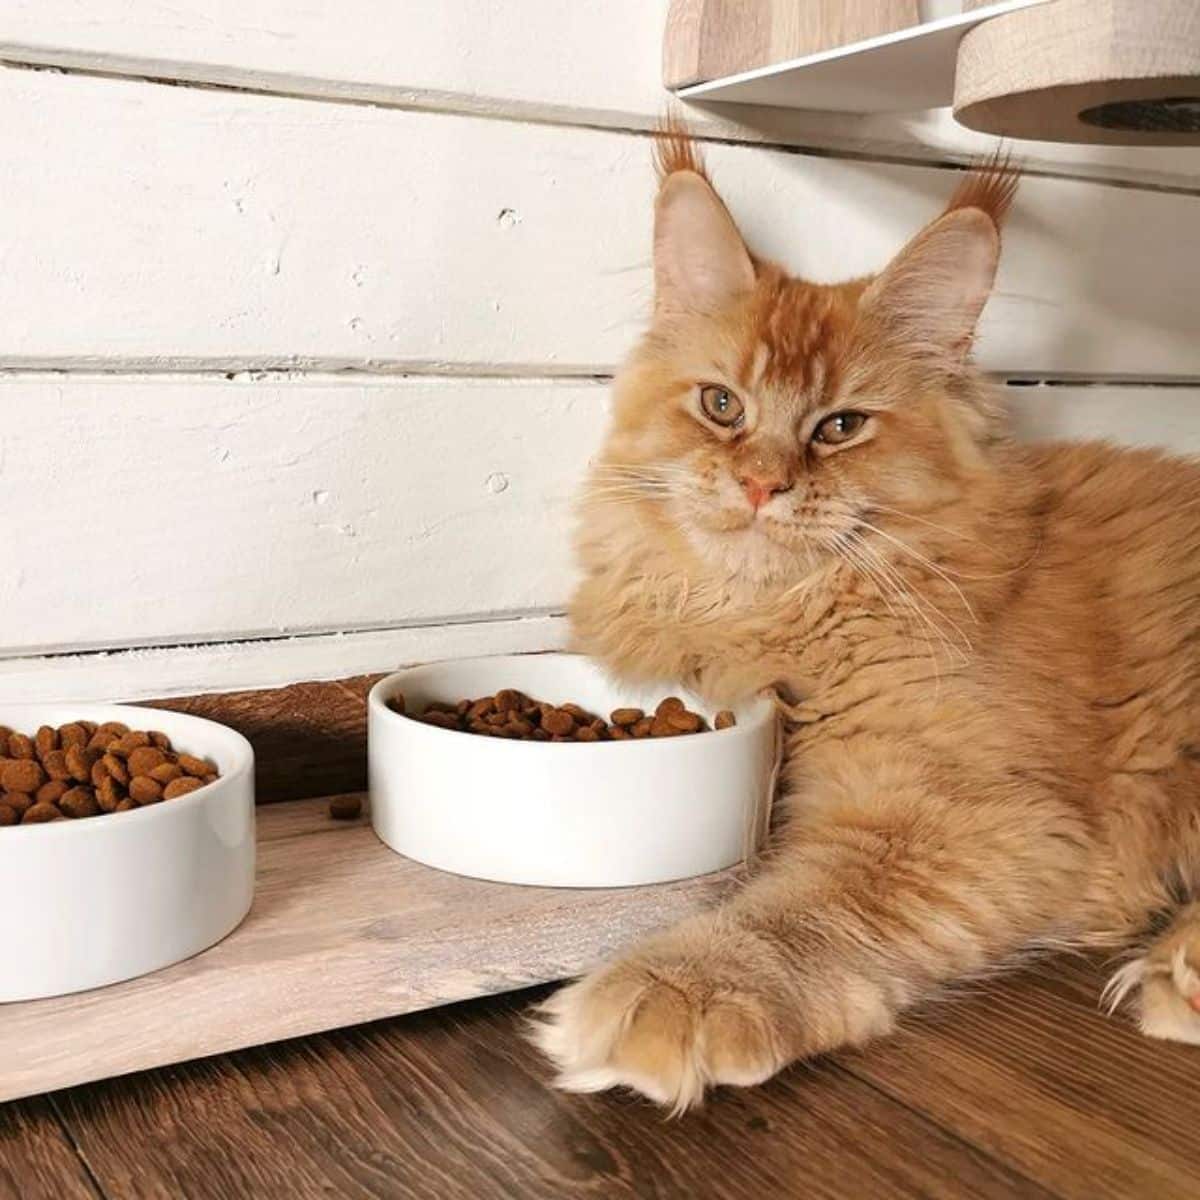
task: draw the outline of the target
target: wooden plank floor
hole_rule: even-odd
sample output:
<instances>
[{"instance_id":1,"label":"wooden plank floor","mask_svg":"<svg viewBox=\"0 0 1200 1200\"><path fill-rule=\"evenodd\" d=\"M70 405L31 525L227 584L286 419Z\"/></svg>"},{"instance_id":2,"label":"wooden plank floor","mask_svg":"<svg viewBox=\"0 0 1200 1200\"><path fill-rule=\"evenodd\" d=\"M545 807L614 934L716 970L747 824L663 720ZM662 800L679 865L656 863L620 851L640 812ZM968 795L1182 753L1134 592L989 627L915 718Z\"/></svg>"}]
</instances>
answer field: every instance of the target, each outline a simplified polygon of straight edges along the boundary
<instances>
[{"instance_id":1,"label":"wooden plank floor","mask_svg":"<svg viewBox=\"0 0 1200 1200\"><path fill-rule=\"evenodd\" d=\"M208 1198L405 1197L439 1200L527 1197L703 1197L756 1200L772 1197L991 1197L1182 1200L1200 1196L1200 1050L1151 1042L1096 1012L1094 998L1103 976L1097 964L1064 959L931 1009L885 1043L793 1069L760 1089L721 1091L701 1111L674 1122L628 1096L566 1096L550 1089L544 1064L520 1036L524 1009L540 992L485 1000L82 1087L0 1107L0 1198L22 1200L44 1197Z\"/></svg>"}]
</instances>

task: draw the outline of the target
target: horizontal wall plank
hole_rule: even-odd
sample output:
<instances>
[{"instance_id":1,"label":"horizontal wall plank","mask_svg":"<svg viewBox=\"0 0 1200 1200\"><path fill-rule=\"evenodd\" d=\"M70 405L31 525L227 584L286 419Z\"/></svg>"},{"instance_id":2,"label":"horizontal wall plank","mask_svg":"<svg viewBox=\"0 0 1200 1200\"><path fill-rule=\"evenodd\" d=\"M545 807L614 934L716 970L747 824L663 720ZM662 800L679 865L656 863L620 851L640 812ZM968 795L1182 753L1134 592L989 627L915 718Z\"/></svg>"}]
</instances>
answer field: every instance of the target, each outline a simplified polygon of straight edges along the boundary
<instances>
[{"instance_id":1,"label":"horizontal wall plank","mask_svg":"<svg viewBox=\"0 0 1200 1200\"><path fill-rule=\"evenodd\" d=\"M237 383L224 381L26 380L0 381L0 412L24 415L3 431L5 458L0 476L0 512L21 514L19 537L6 539L6 569L0 573L0 656L438 623L542 612L560 608L569 588L568 503L606 420L605 390L597 385L451 381Z\"/></svg>"},{"instance_id":2,"label":"horizontal wall plank","mask_svg":"<svg viewBox=\"0 0 1200 1200\"><path fill-rule=\"evenodd\" d=\"M71 76L0 70L0 103L6 116L6 186L0 193L0 308L7 316L1 367L149 366L347 364L394 370L479 370L533 374L594 374L609 370L624 355L648 308L651 175L648 140L639 135L337 105ZM981 362L998 372L1146 376L1200 376L1200 242L1194 237L1195 197L1035 177L1026 182L980 345ZM756 249L815 279L836 279L877 269L944 203L958 172L720 145L711 150L713 171Z\"/></svg>"},{"instance_id":3,"label":"horizontal wall plank","mask_svg":"<svg viewBox=\"0 0 1200 1200\"><path fill-rule=\"evenodd\" d=\"M0 59L338 99L627 128L647 128L657 120L668 98L661 84L661 47L668 0L611 0L607 3L564 4L561 0L523 0L518 13L501 0L408 0L403 4L380 4L375 0L344 0L335 4L298 5L288 0L243 0L214 5L212 0L176 0L167 8L156 0L7 0L0 10ZM959 127L946 110L900 115L815 114L738 106L688 106L694 120L713 136L830 148L853 153L884 153L911 158L962 158L988 146L989 141ZM1193 149L1099 148L1023 142L1021 152L1039 169L1174 186L1200 186L1200 151ZM934 15L945 15L954 5L924 5Z\"/></svg>"},{"instance_id":4,"label":"horizontal wall plank","mask_svg":"<svg viewBox=\"0 0 1200 1200\"><path fill-rule=\"evenodd\" d=\"M454 623L379 631L243 642L0 660L0 699L33 702L140 700L286 686L293 683L343 679L348 675L387 672L409 664L482 655L543 652L567 646L567 622L562 616L540 616L481 622Z\"/></svg>"}]
</instances>

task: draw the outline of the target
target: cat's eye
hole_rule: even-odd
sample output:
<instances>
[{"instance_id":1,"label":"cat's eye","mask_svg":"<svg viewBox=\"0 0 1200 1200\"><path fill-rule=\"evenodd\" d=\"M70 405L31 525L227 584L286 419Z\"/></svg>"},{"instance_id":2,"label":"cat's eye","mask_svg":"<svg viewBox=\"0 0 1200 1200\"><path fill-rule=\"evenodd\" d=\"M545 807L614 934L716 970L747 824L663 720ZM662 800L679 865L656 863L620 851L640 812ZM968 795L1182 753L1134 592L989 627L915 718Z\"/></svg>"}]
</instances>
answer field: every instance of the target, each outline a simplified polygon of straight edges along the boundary
<instances>
[{"instance_id":1,"label":"cat's eye","mask_svg":"<svg viewBox=\"0 0 1200 1200\"><path fill-rule=\"evenodd\" d=\"M745 412L743 402L733 393L720 385L703 385L700 390L700 403L705 416L716 424L728 428L736 427L743 421Z\"/></svg>"},{"instance_id":2,"label":"cat's eye","mask_svg":"<svg viewBox=\"0 0 1200 1200\"><path fill-rule=\"evenodd\" d=\"M823 419L817 426L812 436L813 441L829 445L842 444L852 439L863 427L868 419L865 414L847 411L832 414Z\"/></svg>"}]
</instances>

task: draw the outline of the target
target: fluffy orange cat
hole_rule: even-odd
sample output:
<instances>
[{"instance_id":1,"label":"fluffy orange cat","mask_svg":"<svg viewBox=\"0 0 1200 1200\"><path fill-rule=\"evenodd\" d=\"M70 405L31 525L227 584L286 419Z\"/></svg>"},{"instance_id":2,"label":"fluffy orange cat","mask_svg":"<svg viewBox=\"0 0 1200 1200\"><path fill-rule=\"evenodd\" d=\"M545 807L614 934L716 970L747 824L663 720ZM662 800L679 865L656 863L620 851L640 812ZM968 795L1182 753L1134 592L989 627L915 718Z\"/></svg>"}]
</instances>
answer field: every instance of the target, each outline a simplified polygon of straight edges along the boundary
<instances>
[{"instance_id":1,"label":"fluffy orange cat","mask_svg":"<svg viewBox=\"0 0 1200 1200\"><path fill-rule=\"evenodd\" d=\"M1112 987L1136 998L1146 1033L1200 1042L1200 777L1200 467L1162 455L1095 444L1020 446L1010 438L998 396L970 363L973 333L992 286L1016 175L998 163L967 176L947 207L878 276L830 286L807 283L752 255L685 136L660 138L654 252L656 296L652 325L615 381L615 421L584 498L579 551L584 577L571 609L579 646L631 681L685 681L720 707L773 687L788 717L779 827L761 869L720 907L665 932L554 995L544 1009L538 1037L570 1089L628 1086L678 1110L698 1102L709 1085L760 1083L792 1061L889 1032L901 1012L948 984L1052 944L1141 944Z\"/></svg>"}]
</instances>

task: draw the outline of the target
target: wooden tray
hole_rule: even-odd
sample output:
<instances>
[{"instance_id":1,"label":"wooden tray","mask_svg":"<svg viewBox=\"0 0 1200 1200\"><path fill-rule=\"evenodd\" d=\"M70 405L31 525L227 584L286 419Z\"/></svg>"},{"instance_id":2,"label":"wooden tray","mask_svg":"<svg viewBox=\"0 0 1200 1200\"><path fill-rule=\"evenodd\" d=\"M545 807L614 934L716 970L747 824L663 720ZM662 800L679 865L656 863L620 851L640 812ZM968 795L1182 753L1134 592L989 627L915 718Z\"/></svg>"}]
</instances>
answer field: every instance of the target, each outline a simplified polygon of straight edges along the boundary
<instances>
[{"instance_id":1,"label":"wooden tray","mask_svg":"<svg viewBox=\"0 0 1200 1200\"><path fill-rule=\"evenodd\" d=\"M400 857L379 843L366 821L339 824L327 816L327 800L302 800L259 808L257 889L254 907L245 922L223 942L189 961L124 984L54 999L0 1005L0 1101L569 977L650 930L693 912L729 885L730 873L645 888L590 890L536 888L482 882L442 873Z\"/></svg>"}]
</instances>

